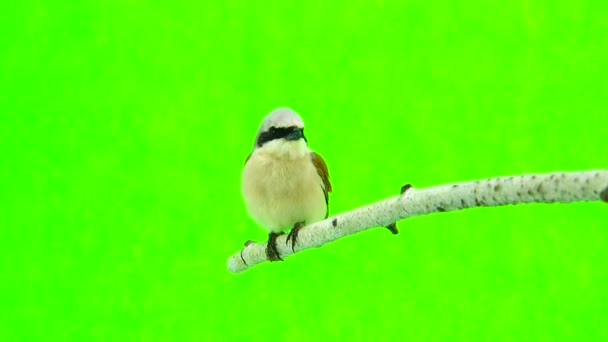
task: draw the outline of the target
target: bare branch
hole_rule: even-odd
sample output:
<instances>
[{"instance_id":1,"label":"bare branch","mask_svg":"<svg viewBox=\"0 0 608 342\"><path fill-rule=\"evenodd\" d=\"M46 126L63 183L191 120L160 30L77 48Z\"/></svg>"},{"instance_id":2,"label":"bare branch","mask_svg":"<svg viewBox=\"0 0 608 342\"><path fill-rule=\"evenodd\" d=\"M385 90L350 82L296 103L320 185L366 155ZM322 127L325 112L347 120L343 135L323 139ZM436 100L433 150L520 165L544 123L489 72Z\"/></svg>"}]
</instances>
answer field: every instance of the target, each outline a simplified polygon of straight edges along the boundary
<instances>
[{"instance_id":1,"label":"bare branch","mask_svg":"<svg viewBox=\"0 0 608 342\"><path fill-rule=\"evenodd\" d=\"M493 178L485 180L444 185L422 189L408 188L401 195L389 198L327 219L304 227L300 230L295 252L314 247L319 247L329 242L370 228L391 226L394 222L406 218L438 212L454 211L474 207L486 207L535 202L542 203L588 201L602 200L608 203L608 169L565 173L561 172L541 175L528 175ZM248 243L241 252L235 254L228 259L228 269L233 272L242 272L248 268L266 260L265 249L267 243ZM294 253L286 241L286 236L282 235L277 240L277 247L280 255L284 258Z\"/></svg>"}]
</instances>

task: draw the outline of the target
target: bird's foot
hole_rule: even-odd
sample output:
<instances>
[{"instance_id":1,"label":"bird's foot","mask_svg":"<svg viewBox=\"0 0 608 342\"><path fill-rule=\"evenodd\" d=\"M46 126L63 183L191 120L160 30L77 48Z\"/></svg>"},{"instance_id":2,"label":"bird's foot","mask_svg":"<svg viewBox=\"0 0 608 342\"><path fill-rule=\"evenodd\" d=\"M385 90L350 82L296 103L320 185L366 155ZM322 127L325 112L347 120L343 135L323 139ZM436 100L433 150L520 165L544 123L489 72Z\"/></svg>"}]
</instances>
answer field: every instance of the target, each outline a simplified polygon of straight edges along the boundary
<instances>
[{"instance_id":1,"label":"bird's foot","mask_svg":"<svg viewBox=\"0 0 608 342\"><path fill-rule=\"evenodd\" d=\"M298 222L294 224L294 226L288 235L285 243L289 243L289 242L291 238L292 251L296 252L295 251L295 245L297 241L298 234L300 229L304 226L304 222Z\"/></svg>"},{"instance_id":2,"label":"bird's foot","mask_svg":"<svg viewBox=\"0 0 608 342\"><path fill-rule=\"evenodd\" d=\"M271 261L282 261L283 259L281 258L277 248L276 242L276 238L279 236L285 234L282 232L277 233L271 232L269 235L269 239L267 243L266 250L266 255L268 260Z\"/></svg>"}]
</instances>

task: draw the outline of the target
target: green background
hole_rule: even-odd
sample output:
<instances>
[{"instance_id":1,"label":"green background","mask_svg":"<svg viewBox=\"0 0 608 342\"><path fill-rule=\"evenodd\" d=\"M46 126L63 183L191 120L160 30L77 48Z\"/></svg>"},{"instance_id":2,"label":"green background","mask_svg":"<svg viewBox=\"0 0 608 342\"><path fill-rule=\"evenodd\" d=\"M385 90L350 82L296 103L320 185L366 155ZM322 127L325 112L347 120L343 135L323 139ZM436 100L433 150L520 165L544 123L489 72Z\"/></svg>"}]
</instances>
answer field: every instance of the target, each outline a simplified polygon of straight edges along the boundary
<instances>
[{"instance_id":1,"label":"green background","mask_svg":"<svg viewBox=\"0 0 608 342\"><path fill-rule=\"evenodd\" d=\"M280 263L265 263L240 274L230 274L225 261L248 240L264 241L267 235L248 218L240 195L240 173L262 118L275 107L290 106L304 117L309 145L327 160L334 189L329 201L332 215L397 194L403 183L421 187L497 176L606 168L608 113L608 6L600 1L275 1L6 1L0 7L0 341L66 341L323 340L515 340L604 340L608 338L607 205L602 203L540 204L477 209L414 218L401 222L399 236L378 228L293 256Z\"/></svg>"}]
</instances>

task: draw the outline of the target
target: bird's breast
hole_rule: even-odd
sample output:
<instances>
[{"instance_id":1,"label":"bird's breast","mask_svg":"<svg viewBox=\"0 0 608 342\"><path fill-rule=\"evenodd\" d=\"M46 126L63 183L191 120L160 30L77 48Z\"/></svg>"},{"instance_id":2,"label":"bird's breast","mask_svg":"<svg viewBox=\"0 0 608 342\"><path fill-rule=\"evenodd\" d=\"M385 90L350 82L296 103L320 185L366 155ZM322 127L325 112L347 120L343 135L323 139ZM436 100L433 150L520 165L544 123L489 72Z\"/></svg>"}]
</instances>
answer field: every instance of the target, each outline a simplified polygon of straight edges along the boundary
<instances>
[{"instance_id":1,"label":"bird's breast","mask_svg":"<svg viewBox=\"0 0 608 342\"><path fill-rule=\"evenodd\" d=\"M323 183L308 155L301 158L289 159L277 158L261 153L252 155L245 165L242 188L244 198L250 215L261 225L272 231L278 231L290 228L297 222L303 222L310 223L324 219L327 211L323 188Z\"/></svg>"}]
</instances>

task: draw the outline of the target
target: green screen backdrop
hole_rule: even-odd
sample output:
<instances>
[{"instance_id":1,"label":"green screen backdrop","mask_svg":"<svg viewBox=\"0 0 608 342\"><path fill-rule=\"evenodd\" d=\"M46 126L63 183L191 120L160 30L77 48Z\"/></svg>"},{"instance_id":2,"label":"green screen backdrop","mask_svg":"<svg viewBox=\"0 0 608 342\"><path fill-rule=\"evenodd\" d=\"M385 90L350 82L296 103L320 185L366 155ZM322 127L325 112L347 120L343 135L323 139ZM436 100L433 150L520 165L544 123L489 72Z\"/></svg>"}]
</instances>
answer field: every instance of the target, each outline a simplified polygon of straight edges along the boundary
<instances>
[{"instance_id":1,"label":"green screen backdrop","mask_svg":"<svg viewBox=\"0 0 608 342\"><path fill-rule=\"evenodd\" d=\"M606 131L608 124L608 5L601 1L529 0L501 1L448 0L444 1L385 0L365 1L35 1L5 1L0 7L0 331L1 341L299 341L316 340L371 341L417 340L424 341L599 341L608 339L608 207L605 203L539 204L476 209L418 217L399 222L400 234L393 237L385 228L367 231L297 255L279 263L265 263L238 275L227 271L226 260L248 240L265 241L266 233L247 216L240 192L240 174L262 118L275 107L290 106L304 118L309 145L326 159L334 189L330 199L330 214L339 213L397 194L403 183L421 187L506 175L608 168Z\"/></svg>"}]
</instances>

